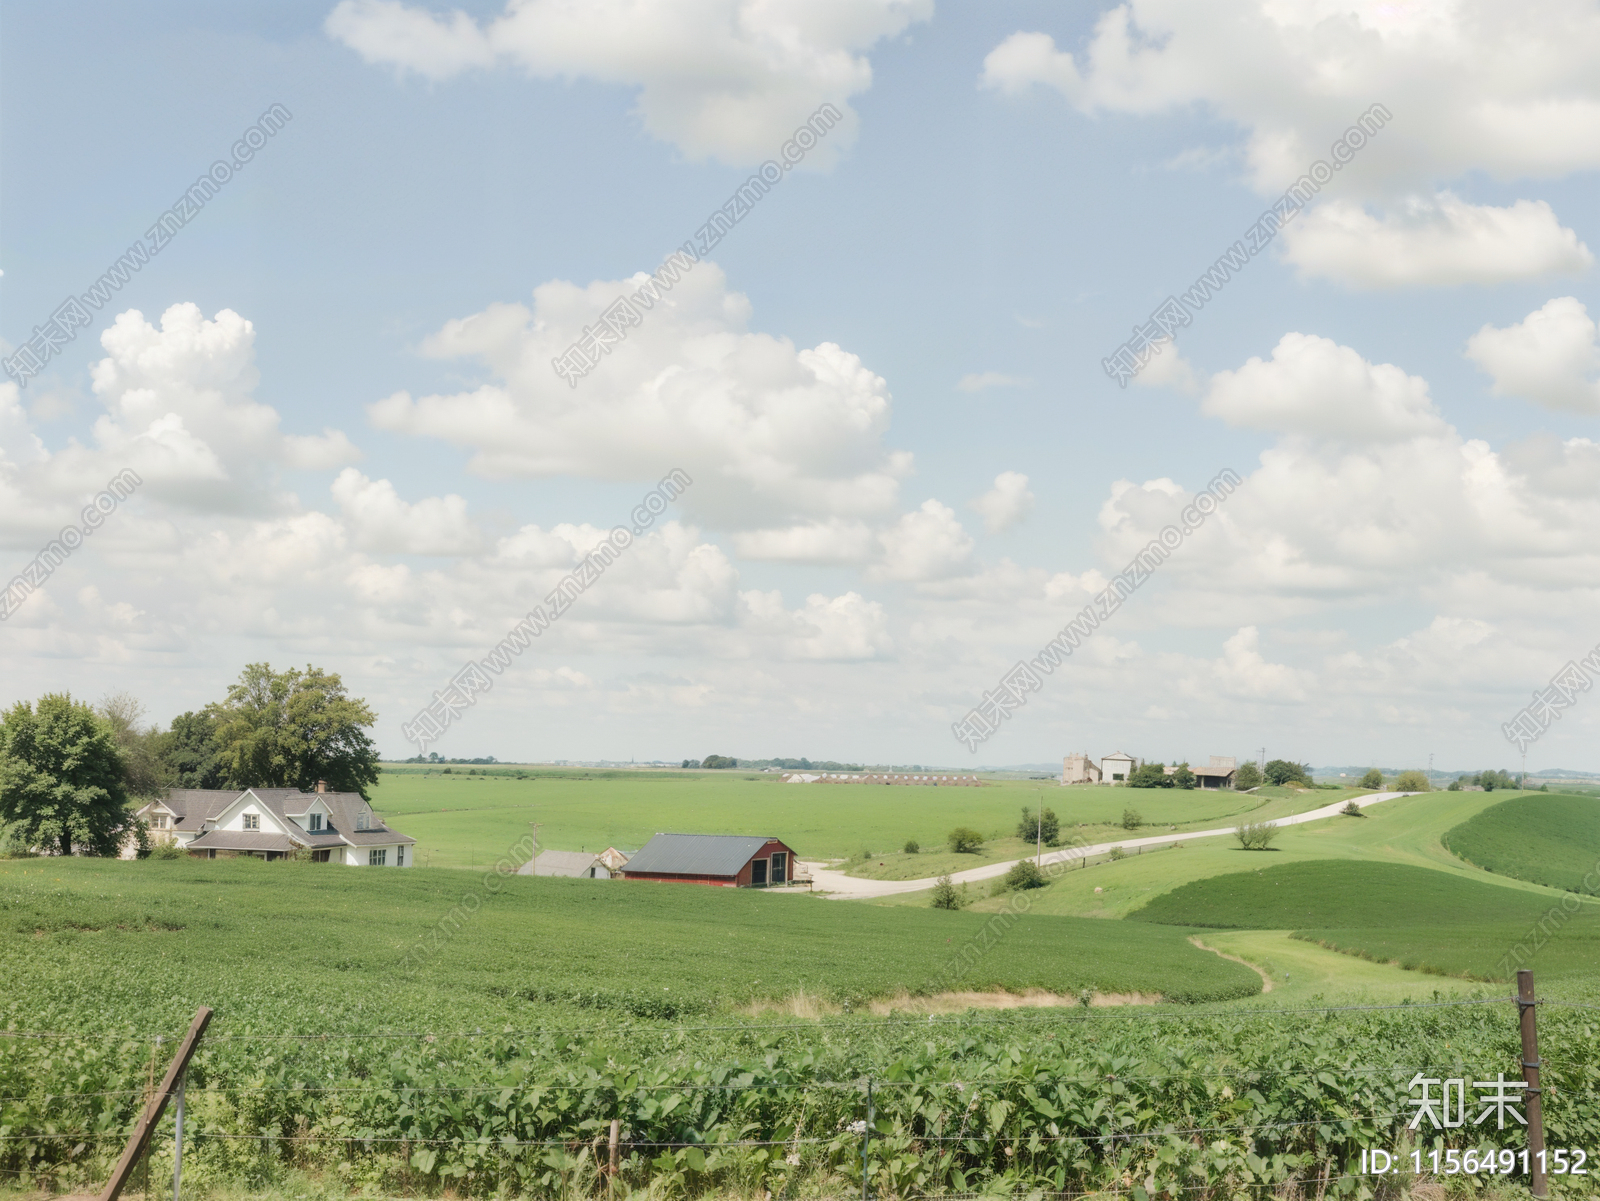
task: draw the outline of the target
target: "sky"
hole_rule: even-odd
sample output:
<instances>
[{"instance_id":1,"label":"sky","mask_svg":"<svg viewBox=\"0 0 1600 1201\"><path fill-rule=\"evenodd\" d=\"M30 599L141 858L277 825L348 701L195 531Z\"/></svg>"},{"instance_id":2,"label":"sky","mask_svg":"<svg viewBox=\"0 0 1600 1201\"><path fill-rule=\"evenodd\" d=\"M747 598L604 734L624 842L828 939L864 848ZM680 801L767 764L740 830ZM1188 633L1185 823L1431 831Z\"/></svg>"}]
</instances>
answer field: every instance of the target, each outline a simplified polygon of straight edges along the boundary
<instances>
[{"instance_id":1,"label":"sky","mask_svg":"<svg viewBox=\"0 0 1600 1201\"><path fill-rule=\"evenodd\" d=\"M334 670L375 708L381 752L527 760L786 756L956 766L1050 762L1072 751L1203 762L1209 755L1517 769L1554 769L1600 770L1600 673L1578 665L1600 642L1600 346L1593 246L1600 243L1600 3L1577 0L1073 0L473 0L451 9L387 0L202 2L0 1L0 549L0 705L63 689L89 701L125 689L159 722L221 698L247 662ZM1130 381L1106 365L1171 297L1183 319ZM550 620L521 651L474 670L530 611ZM1055 667L1037 657L1087 605L1096 619ZM1103 591L1169 525L1176 549ZM654 516L639 507L675 471L688 482ZM1237 479L1200 521L1188 506L1218 478ZM1189 289L1236 245L1246 248L1198 299Z\"/></svg>"}]
</instances>

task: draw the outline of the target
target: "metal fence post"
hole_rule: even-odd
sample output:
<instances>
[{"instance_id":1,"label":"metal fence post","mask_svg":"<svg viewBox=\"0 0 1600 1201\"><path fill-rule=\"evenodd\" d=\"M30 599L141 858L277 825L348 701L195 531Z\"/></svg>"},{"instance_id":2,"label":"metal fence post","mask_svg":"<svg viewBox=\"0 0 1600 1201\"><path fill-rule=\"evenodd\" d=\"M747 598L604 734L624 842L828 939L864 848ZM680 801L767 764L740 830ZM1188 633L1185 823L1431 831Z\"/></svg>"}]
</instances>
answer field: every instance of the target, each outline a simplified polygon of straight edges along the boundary
<instances>
[{"instance_id":1,"label":"metal fence post","mask_svg":"<svg viewBox=\"0 0 1600 1201\"><path fill-rule=\"evenodd\" d=\"M1548 1197L1548 1173L1542 1116L1542 1090L1540 1084L1541 1063L1538 1056L1536 1025L1536 1002L1532 970L1519 969L1517 975L1519 1019L1521 1039L1523 1076L1526 1082L1527 1137L1532 1196L1541 1199Z\"/></svg>"}]
</instances>

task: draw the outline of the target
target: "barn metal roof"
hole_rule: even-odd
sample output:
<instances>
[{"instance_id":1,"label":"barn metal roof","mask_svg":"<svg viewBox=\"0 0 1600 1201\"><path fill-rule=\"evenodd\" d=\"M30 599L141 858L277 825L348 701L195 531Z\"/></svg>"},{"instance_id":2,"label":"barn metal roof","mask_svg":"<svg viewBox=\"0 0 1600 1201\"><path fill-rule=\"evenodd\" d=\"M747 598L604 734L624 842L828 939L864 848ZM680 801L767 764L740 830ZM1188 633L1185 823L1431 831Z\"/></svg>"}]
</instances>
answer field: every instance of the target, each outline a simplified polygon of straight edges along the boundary
<instances>
[{"instance_id":1,"label":"barn metal roof","mask_svg":"<svg viewBox=\"0 0 1600 1201\"><path fill-rule=\"evenodd\" d=\"M621 868L624 873L659 873L719 876L735 876L762 847L774 839L764 836L677 834L658 833Z\"/></svg>"}]
</instances>

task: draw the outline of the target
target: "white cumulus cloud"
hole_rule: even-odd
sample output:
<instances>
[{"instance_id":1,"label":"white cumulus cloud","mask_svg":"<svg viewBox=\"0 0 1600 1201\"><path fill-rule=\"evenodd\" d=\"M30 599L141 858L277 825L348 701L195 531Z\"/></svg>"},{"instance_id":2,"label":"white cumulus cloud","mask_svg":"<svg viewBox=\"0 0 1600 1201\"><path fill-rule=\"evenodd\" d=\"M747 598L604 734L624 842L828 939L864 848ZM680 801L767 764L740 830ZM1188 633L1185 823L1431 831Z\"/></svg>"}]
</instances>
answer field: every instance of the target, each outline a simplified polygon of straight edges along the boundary
<instances>
[{"instance_id":1,"label":"white cumulus cloud","mask_svg":"<svg viewBox=\"0 0 1600 1201\"><path fill-rule=\"evenodd\" d=\"M1356 442L1400 440L1444 433L1448 428L1430 397L1427 382L1391 364L1371 364L1353 350L1321 337L1289 332L1280 339L1269 362L1254 356L1238 369L1214 374L1202 403L1202 411L1231 425Z\"/></svg>"},{"instance_id":2,"label":"white cumulus cloud","mask_svg":"<svg viewBox=\"0 0 1600 1201\"><path fill-rule=\"evenodd\" d=\"M482 539L468 516L466 500L458 495L431 497L410 504L401 499L390 480L371 480L354 468L345 468L330 488L342 511L357 544L364 549L418 554L461 555L476 551Z\"/></svg>"},{"instance_id":3,"label":"white cumulus cloud","mask_svg":"<svg viewBox=\"0 0 1600 1201\"><path fill-rule=\"evenodd\" d=\"M906 581L931 581L968 574L971 568L974 544L951 508L934 499L928 499L919 509L905 514L882 534L883 558L872 570L877 578Z\"/></svg>"},{"instance_id":4,"label":"white cumulus cloud","mask_svg":"<svg viewBox=\"0 0 1600 1201\"><path fill-rule=\"evenodd\" d=\"M647 130L696 159L710 157L745 165L774 157L780 145L824 104L832 104L843 118L808 155L807 164L827 167L854 139L858 117L847 101L870 88L873 73L866 51L932 15L933 0L571 0L511 0L502 14L479 23L458 9L445 17L397 0L343 0L329 13L324 30L370 63L388 64L439 80L506 61L541 79L586 79L638 89L637 113Z\"/></svg>"},{"instance_id":5,"label":"white cumulus cloud","mask_svg":"<svg viewBox=\"0 0 1600 1201\"><path fill-rule=\"evenodd\" d=\"M1035 505L1035 495L1030 491L1028 475L1008 470L997 475L991 489L972 501L972 507L983 517L986 529L992 533L1002 532L1016 526L1032 513Z\"/></svg>"},{"instance_id":6,"label":"white cumulus cloud","mask_svg":"<svg viewBox=\"0 0 1600 1201\"><path fill-rule=\"evenodd\" d=\"M1502 329L1487 324L1468 341L1466 355L1492 377L1495 394L1519 396L1551 409L1600 415L1600 348L1596 322L1588 315L1586 307L1573 296L1553 299L1519 323Z\"/></svg>"},{"instance_id":7,"label":"white cumulus cloud","mask_svg":"<svg viewBox=\"0 0 1600 1201\"><path fill-rule=\"evenodd\" d=\"M750 302L728 288L718 266L701 262L684 278L576 388L557 376L550 365L633 281L597 282L584 288L558 281L535 289L533 307L503 303L450 323L424 344L434 357L479 359L488 378L470 391L413 398L403 391L369 406L369 418L381 429L438 439L473 451L472 471L499 478L574 476L653 483L673 468L683 468L695 482L677 501L687 513L728 529L769 529L840 519L887 517L896 507L900 480L911 469L910 455L885 450L892 401L886 383L852 354L829 342L801 350L785 339L748 331Z\"/></svg>"},{"instance_id":8,"label":"white cumulus cloud","mask_svg":"<svg viewBox=\"0 0 1600 1201\"><path fill-rule=\"evenodd\" d=\"M1501 283L1552 274L1577 274L1593 264L1593 255L1572 230L1561 226L1548 203L1522 199L1507 207L1472 205L1446 191L1430 200L1414 199L1378 217L1352 201L1334 200L1318 205L1283 228L1284 256L1303 276L1325 278L1361 289Z\"/></svg>"}]
</instances>

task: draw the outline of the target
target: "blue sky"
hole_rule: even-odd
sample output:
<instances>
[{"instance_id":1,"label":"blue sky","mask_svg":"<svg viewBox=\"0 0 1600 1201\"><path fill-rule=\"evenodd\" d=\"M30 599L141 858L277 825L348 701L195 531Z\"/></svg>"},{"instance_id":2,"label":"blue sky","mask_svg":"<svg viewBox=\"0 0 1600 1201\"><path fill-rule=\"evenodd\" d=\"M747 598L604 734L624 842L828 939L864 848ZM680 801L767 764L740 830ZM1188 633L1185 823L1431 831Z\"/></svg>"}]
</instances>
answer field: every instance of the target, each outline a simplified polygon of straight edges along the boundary
<instances>
[{"instance_id":1,"label":"blue sky","mask_svg":"<svg viewBox=\"0 0 1600 1201\"><path fill-rule=\"evenodd\" d=\"M529 759L784 754L938 763L1047 761L1071 750L1192 758L1252 750L1318 761L1518 763L1500 729L1562 665L1595 647L1600 388L1593 322L1594 169L1600 164L1600 11L1591 3L1274 3L1063 5L872 0L466 4L319 4L4 4L0 328L9 355L71 294L81 293L273 104L294 116L42 372L0 398L0 538L11 577L124 465L148 483L0 626L4 703L61 687L89 697L129 689L161 720L219 697L244 661L322 664L376 704L385 752L405 753L401 727L468 658L480 656L670 469L687 467L697 483L433 748ZM848 120L751 212L625 348L570 390L539 366L637 272L650 272L823 102ZM1249 263L1131 388L1110 381L1100 363L1165 296L1183 291L1371 103L1394 116L1268 252ZM1221 468L1246 483L974 756L950 732L1005 670L1034 654ZM1582 696L1529 750L1529 765L1600 769Z\"/></svg>"}]
</instances>

